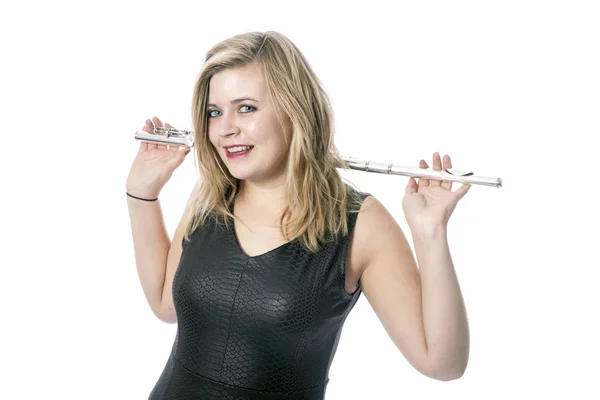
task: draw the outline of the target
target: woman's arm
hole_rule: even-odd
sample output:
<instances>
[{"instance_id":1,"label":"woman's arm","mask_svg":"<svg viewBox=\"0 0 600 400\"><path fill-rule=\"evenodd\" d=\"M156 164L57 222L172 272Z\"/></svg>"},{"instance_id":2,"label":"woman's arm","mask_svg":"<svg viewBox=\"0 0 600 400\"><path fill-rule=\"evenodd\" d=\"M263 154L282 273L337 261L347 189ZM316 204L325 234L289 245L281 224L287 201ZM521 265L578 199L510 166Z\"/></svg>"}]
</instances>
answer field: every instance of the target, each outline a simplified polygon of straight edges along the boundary
<instances>
[{"instance_id":1,"label":"woman's arm","mask_svg":"<svg viewBox=\"0 0 600 400\"><path fill-rule=\"evenodd\" d=\"M174 275L180 261L182 249L182 242L189 210L189 201L198 187L199 181L193 190L174 235L173 240L169 239L165 226L159 201L149 202L139 200L128 197L128 203L137 269L143 291L153 313L162 321L168 323L176 323L176 317L172 294L172 287Z\"/></svg>"},{"instance_id":2,"label":"woman's arm","mask_svg":"<svg viewBox=\"0 0 600 400\"><path fill-rule=\"evenodd\" d=\"M404 233L391 215L379 201L370 196L365 201L358 218L353 241L360 250L363 268L360 285L376 314L393 341L409 362L423 374L437 380L451 380L460 378L466 369L469 355L469 334L467 317L461 292L449 251L445 227L430 230L427 235L413 236L419 267L416 262Z\"/></svg>"},{"instance_id":3,"label":"woman's arm","mask_svg":"<svg viewBox=\"0 0 600 400\"><path fill-rule=\"evenodd\" d=\"M165 272L168 254L171 244L165 225L160 205L159 200L150 202L139 200L127 196L127 200L134 247L135 260L138 274L146 300L155 315L162 320L161 312L161 301L165 279Z\"/></svg>"}]
</instances>

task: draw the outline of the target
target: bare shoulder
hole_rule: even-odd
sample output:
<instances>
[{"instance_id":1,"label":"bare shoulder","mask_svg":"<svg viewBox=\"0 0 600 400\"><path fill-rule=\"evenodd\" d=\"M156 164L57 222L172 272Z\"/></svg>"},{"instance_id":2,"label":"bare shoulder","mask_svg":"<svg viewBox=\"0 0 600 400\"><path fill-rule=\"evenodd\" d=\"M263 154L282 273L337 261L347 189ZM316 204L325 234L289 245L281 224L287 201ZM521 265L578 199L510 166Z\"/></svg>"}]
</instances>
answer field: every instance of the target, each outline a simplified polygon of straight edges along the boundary
<instances>
[{"instance_id":1,"label":"bare shoulder","mask_svg":"<svg viewBox=\"0 0 600 400\"><path fill-rule=\"evenodd\" d=\"M351 262L351 268L355 276L360 277L372 258L373 254L377 252L381 244L381 238L391 235L398 235L399 226L393 217L381 202L374 195L369 195L364 200L357 217L356 223L350 244L349 255Z\"/></svg>"}]
</instances>

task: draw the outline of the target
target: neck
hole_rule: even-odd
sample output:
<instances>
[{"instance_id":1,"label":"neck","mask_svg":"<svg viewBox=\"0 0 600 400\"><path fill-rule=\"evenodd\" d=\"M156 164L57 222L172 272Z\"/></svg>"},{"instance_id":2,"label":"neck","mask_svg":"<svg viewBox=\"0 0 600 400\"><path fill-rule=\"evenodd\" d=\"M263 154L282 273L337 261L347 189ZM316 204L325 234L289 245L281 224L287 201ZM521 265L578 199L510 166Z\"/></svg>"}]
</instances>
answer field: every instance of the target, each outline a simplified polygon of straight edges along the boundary
<instances>
[{"instance_id":1,"label":"neck","mask_svg":"<svg viewBox=\"0 0 600 400\"><path fill-rule=\"evenodd\" d=\"M285 179L279 179L275 181L257 183L252 181L244 180L240 182L240 189L238 195L238 200L245 204L251 205L259 205L264 209L269 209L278 212L284 208L287 203L286 194L286 184Z\"/></svg>"},{"instance_id":2,"label":"neck","mask_svg":"<svg viewBox=\"0 0 600 400\"><path fill-rule=\"evenodd\" d=\"M258 183L245 180L240 182L240 189L238 194L238 198L251 204L258 203L262 204L281 203L285 202L286 190L286 186L285 181L281 180L276 182Z\"/></svg>"}]
</instances>

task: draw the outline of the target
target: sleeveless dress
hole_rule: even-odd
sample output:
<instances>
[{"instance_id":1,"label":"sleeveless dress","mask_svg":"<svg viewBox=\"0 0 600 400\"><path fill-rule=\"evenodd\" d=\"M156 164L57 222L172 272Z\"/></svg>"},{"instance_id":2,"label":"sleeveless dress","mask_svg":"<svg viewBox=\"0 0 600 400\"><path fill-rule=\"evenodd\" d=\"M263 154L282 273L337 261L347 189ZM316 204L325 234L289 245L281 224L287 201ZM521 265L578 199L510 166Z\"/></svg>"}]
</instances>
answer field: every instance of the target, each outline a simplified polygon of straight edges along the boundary
<instances>
[{"instance_id":1,"label":"sleeveless dress","mask_svg":"<svg viewBox=\"0 0 600 400\"><path fill-rule=\"evenodd\" d=\"M177 317L177 334L165 367L149 396L149 400L187 400L194 399L217 400L324 400L329 371L345 319L360 296L360 286L351 295L345 291L345 265L350 235L356 223L357 213L348 213L349 234L332 243L322 244L319 252L312 254L302 247L300 241L294 240L258 256L246 256L238 243L232 221L229 227L210 219L192 233L189 242L184 239L181 258L173 283L173 299ZM356 192L362 202L368 193Z\"/></svg>"}]
</instances>

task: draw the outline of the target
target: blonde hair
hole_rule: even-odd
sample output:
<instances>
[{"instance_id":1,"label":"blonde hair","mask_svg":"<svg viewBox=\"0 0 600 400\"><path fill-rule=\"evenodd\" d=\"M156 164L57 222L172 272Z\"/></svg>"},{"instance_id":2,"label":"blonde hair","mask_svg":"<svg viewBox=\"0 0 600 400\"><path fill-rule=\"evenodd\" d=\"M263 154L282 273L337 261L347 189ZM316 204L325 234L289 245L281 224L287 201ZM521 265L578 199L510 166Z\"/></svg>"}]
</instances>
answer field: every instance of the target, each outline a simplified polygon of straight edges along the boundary
<instances>
[{"instance_id":1,"label":"blonde hair","mask_svg":"<svg viewBox=\"0 0 600 400\"><path fill-rule=\"evenodd\" d=\"M317 252L322 244L348 234L347 212L358 212L360 205L356 191L349 190L336 168L347 168L334 145L332 110L328 96L300 50L287 38L276 31L263 32L251 32L234 36L218 43L207 52L204 65L195 83L192 108L192 114L195 136L195 154L200 174L200 181L188 202L189 213L184 236L186 240L209 217L227 224L235 218L231 211L234 200L240 188L239 181L230 174L208 137L208 112L207 107L210 79L219 71L256 62L262 67L268 90L279 117L283 111L291 121L293 130L287 162L287 205L280 220L282 235L289 241L297 239L311 252ZM350 204L357 205L356 209L347 208Z\"/></svg>"}]
</instances>

